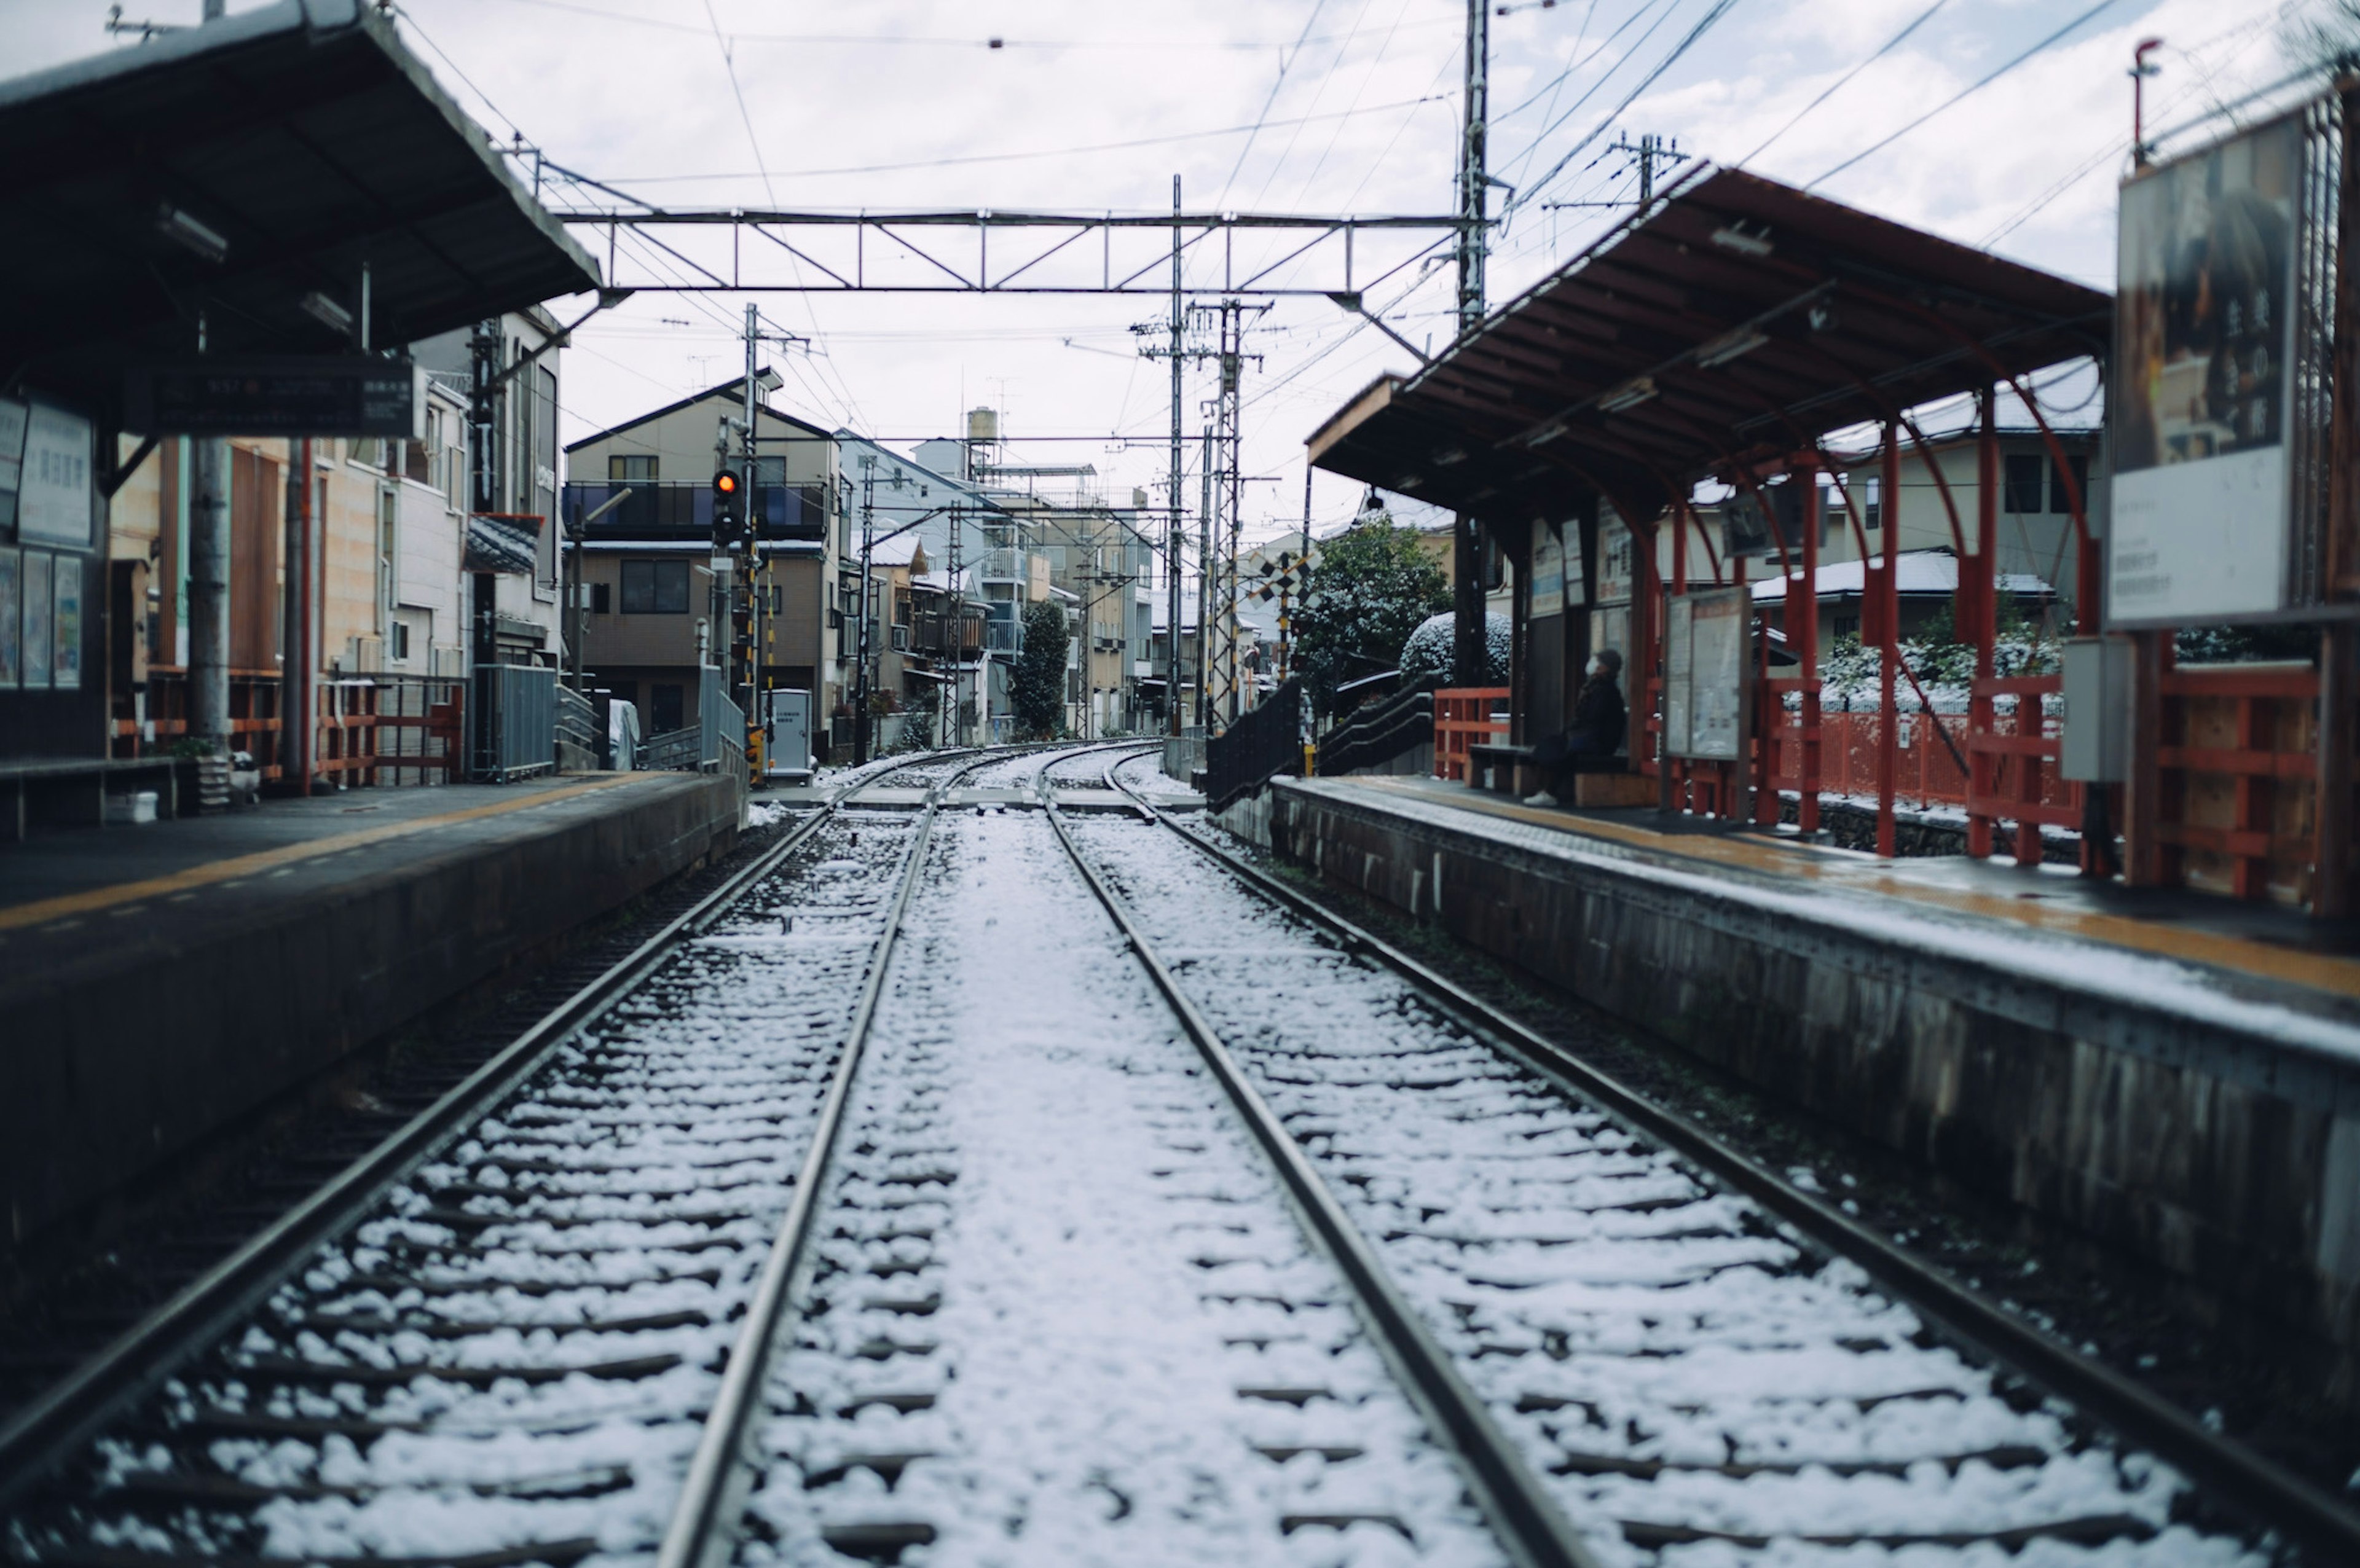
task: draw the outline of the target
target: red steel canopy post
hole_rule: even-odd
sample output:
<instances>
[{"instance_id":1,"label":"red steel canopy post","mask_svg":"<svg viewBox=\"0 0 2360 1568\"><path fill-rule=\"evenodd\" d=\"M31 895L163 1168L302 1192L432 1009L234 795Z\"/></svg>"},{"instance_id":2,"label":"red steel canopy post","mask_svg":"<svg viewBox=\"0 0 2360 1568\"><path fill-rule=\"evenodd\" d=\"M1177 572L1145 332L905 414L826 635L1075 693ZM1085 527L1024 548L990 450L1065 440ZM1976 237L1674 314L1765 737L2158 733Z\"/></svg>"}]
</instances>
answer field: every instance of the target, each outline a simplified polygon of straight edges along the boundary
<instances>
[{"instance_id":1,"label":"red steel canopy post","mask_svg":"<svg viewBox=\"0 0 2360 1568\"><path fill-rule=\"evenodd\" d=\"M1786 618L1788 648L1797 658L1798 702L1798 831L1808 835L1819 831L1821 755L1818 641L1818 574L1821 512L1816 466L1800 471L1790 483L1808 482L1802 506L1802 569L1799 582L1790 572L1787 583Z\"/></svg>"},{"instance_id":2,"label":"red steel canopy post","mask_svg":"<svg viewBox=\"0 0 2360 1568\"><path fill-rule=\"evenodd\" d=\"M1899 657L1896 542L1899 532L1899 452L1897 426L1889 422L1885 426L1881 481L1884 541L1882 566L1871 572L1863 561L1866 588L1863 608L1874 605L1879 648L1879 720L1875 762L1877 798L1877 855L1890 859L1897 854L1897 829L1895 812L1898 722L1896 679Z\"/></svg>"}]
</instances>

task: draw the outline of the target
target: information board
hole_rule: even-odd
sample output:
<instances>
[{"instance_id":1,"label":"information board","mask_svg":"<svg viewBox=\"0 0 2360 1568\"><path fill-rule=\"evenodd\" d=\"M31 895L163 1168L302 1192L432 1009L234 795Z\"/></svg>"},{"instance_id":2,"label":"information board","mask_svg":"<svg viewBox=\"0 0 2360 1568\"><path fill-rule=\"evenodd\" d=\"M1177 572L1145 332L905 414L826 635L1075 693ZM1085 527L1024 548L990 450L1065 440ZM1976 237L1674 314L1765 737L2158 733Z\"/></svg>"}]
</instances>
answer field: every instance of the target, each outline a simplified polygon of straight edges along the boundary
<instances>
[{"instance_id":1,"label":"information board","mask_svg":"<svg viewBox=\"0 0 2360 1568\"><path fill-rule=\"evenodd\" d=\"M126 384L126 428L139 434L347 437L388 437L412 441L424 440L425 373L406 360L355 356L279 356L264 358L206 360L134 370Z\"/></svg>"},{"instance_id":2,"label":"information board","mask_svg":"<svg viewBox=\"0 0 2360 1568\"><path fill-rule=\"evenodd\" d=\"M1676 595L1667 601L1664 649L1666 673L1664 686L1665 750L1667 756L1685 757L1691 755L1692 725L1690 680L1694 600L1687 595Z\"/></svg>"},{"instance_id":3,"label":"information board","mask_svg":"<svg viewBox=\"0 0 2360 1568\"><path fill-rule=\"evenodd\" d=\"M89 419L36 399L30 403L26 424L17 506L17 529L19 540L87 549L92 542L93 508L93 429Z\"/></svg>"},{"instance_id":4,"label":"information board","mask_svg":"<svg viewBox=\"0 0 2360 1568\"><path fill-rule=\"evenodd\" d=\"M1685 596L1692 606L1688 666L1689 748L1685 755L1700 759L1735 760L1742 756L1744 742L1743 702L1746 671L1746 636L1751 612L1750 593L1741 588Z\"/></svg>"},{"instance_id":5,"label":"information board","mask_svg":"<svg viewBox=\"0 0 2360 1568\"><path fill-rule=\"evenodd\" d=\"M2294 392L2301 306L2298 260L2305 246L2306 109L2139 175L2120 191L2115 354L2109 367L2111 478L2105 611L2109 626L2172 626L2273 617L2297 602L2297 582L2316 576L2296 560L2296 445L2306 439Z\"/></svg>"}]
</instances>

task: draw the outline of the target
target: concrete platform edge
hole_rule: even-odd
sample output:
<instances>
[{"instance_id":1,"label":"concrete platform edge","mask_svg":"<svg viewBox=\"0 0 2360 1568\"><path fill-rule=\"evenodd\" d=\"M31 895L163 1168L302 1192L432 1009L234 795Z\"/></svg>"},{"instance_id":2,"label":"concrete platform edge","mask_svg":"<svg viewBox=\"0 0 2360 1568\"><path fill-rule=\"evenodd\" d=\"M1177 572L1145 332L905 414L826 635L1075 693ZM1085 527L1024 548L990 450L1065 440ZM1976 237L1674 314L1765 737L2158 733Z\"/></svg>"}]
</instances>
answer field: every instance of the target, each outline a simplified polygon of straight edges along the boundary
<instances>
[{"instance_id":1,"label":"concrete platform edge","mask_svg":"<svg viewBox=\"0 0 2360 1568\"><path fill-rule=\"evenodd\" d=\"M2014 974L1977 953L1948 954L1766 902L1756 888L1643 864L1536 854L1408 811L1386 811L1284 781L1221 814L1223 826L1564 987L1757 1086L1995 1196L2010 1200L2251 1306L2332 1346L2342 1401L2360 1404L2360 1062L2292 1043L2265 1029L2241 1030L2226 1014L2200 1018L2048 978Z\"/></svg>"},{"instance_id":2,"label":"concrete platform edge","mask_svg":"<svg viewBox=\"0 0 2360 1568\"><path fill-rule=\"evenodd\" d=\"M552 940L606 912L735 842L741 812L735 783L723 776L687 776L595 797L596 807L535 822L528 812L491 842L432 848L389 870L349 878L329 896L295 901L261 918L225 922L202 939L138 954L137 968L84 965L11 1004L9 1049L0 1052L0 1171L8 1216L0 1253L78 1214L267 1103Z\"/></svg>"}]
</instances>

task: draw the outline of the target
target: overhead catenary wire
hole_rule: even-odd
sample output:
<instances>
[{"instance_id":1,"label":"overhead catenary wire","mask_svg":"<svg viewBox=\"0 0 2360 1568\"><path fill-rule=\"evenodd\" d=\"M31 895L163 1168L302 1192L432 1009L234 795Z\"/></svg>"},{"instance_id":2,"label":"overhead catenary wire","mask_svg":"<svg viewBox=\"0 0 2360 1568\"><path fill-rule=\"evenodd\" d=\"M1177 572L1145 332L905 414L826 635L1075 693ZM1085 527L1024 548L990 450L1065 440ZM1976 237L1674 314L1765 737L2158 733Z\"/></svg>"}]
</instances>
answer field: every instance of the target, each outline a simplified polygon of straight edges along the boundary
<instances>
[{"instance_id":1,"label":"overhead catenary wire","mask_svg":"<svg viewBox=\"0 0 2360 1568\"><path fill-rule=\"evenodd\" d=\"M1526 203L1549 184L1578 155L1613 125L1636 99L1675 65L1702 37L1728 15L1740 0L1715 0L1705 14L1674 47L1599 123L1594 128L1563 154L1546 173L1524 185L1502 208L1502 219ZM1569 108L1559 123L1577 110Z\"/></svg>"},{"instance_id":2,"label":"overhead catenary wire","mask_svg":"<svg viewBox=\"0 0 2360 1568\"><path fill-rule=\"evenodd\" d=\"M2036 56L2116 3L2116 0L2099 0L2035 44L1876 142L1843 160L1808 183L1804 189L1812 190L1903 137L1951 107Z\"/></svg>"},{"instance_id":3,"label":"overhead catenary wire","mask_svg":"<svg viewBox=\"0 0 2360 1568\"><path fill-rule=\"evenodd\" d=\"M1749 164L1832 96L1855 79L1870 65L1882 59L1944 8L1949 0L1934 0L1931 4L1879 47L1818 95L1750 152L1737 161L1739 167Z\"/></svg>"}]
</instances>

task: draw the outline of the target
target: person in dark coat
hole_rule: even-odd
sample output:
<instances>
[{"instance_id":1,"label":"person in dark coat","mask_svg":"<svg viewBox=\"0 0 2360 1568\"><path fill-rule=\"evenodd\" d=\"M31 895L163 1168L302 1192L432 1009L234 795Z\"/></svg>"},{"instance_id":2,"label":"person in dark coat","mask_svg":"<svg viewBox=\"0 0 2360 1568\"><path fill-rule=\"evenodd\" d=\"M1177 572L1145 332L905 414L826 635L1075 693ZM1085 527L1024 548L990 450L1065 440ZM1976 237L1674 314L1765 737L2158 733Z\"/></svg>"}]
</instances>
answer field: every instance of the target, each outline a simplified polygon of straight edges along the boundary
<instances>
[{"instance_id":1,"label":"person in dark coat","mask_svg":"<svg viewBox=\"0 0 2360 1568\"><path fill-rule=\"evenodd\" d=\"M1603 648L1591 658L1568 727L1560 735L1546 738L1536 748L1535 759L1554 787L1526 798L1527 805L1555 806L1558 794L1570 792L1569 774L1616 756L1622 746L1627 721L1626 706L1618 684L1622 660L1619 651Z\"/></svg>"}]
</instances>

